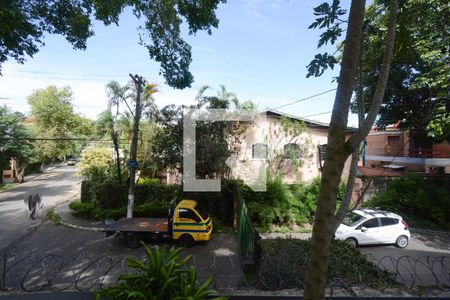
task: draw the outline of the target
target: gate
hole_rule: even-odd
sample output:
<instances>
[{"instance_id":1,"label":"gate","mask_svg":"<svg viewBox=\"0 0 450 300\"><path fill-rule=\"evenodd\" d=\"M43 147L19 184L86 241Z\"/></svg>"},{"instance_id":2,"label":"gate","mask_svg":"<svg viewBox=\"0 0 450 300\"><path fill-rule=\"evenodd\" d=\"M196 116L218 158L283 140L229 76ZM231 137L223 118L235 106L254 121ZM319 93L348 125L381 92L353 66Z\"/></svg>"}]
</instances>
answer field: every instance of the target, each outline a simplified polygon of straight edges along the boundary
<instances>
[{"instance_id":1,"label":"gate","mask_svg":"<svg viewBox=\"0 0 450 300\"><path fill-rule=\"evenodd\" d=\"M235 195L237 202L237 235L240 251L241 256L243 261L243 265L250 263L250 264L254 263L254 259L256 254L256 245L259 238L259 234L254 227L250 218L247 207L244 200L242 199L240 189L235 187Z\"/></svg>"}]
</instances>

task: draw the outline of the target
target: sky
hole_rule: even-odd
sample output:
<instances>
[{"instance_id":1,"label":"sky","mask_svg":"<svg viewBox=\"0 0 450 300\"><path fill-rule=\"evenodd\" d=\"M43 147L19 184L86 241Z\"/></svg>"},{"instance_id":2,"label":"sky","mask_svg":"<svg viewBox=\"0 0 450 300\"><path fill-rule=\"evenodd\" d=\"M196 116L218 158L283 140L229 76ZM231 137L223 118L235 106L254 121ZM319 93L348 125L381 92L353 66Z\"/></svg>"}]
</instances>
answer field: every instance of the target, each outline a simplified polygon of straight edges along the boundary
<instances>
[{"instance_id":1,"label":"sky","mask_svg":"<svg viewBox=\"0 0 450 300\"><path fill-rule=\"evenodd\" d=\"M162 107L169 104L193 104L200 86L207 85L211 87L210 93L214 94L221 85L225 85L228 91L235 93L241 101L252 100L260 110L271 109L336 88L333 78L339 75L339 65L318 78L306 78L307 66L316 53L327 51L333 53L335 48L331 46L317 49L317 42L321 31L307 29L314 19L313 8L323 1L279 0L230 0L225 4L221 4L216 12L220 21L219 25L209 36L205 31L190 36L185 29L182 35L192 48L192 62L190 68L195 80L191 88L176 90L164 84L164 78L159 75L159 64L150 59L146 48L138 44L139 38L137 28L144 21L136 19L128 9L122 13L118 27L114 25L105 27L101 22L94 22L95 36L89 38L86 51L75 50L61 35L46 35L45 46L32 58L28 57L24 65L11 60L3 64L0 79L0 105L6 104L10 109L28 113L27 97L35 90L44 88L49 85L70 86L73 91L73 104L76 112L94 120L107 106L106 84L113 79L125 85L130 79L128 73L143 75L149 82L158 83L160 92L154 95L157 106ZM283 112L324 122L329 122L335 95L333 91L278 109ZM356 118L352 115L349 120L349 126L356 126ZM342 1L344 8L348 9L349 1Z\"/></svg>"}]
</instances>

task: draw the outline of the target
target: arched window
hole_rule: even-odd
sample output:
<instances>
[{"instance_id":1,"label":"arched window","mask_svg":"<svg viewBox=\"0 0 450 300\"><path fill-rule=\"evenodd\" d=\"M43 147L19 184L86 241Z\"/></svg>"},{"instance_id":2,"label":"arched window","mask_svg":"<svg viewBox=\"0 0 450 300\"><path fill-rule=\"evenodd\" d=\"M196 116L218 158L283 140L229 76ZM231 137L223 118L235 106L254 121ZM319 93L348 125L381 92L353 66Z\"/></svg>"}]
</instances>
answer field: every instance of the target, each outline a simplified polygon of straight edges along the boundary
<instances>
[{"instance_id":1,"label":"arched window","mask_svg":"<svg viewBox=\"0 0 450 300\"><path fill-rule=\"evenodd\" d=\"M266 159L268 154L268 148L267 144L259 143L257 143L252 145L252 159Z\"/></svg>"},{"instance_id":2,"label":"arched window","mask_svg":"<svg viewBox=\"0 0 450 300\"><path fill-rule=\"evenodd\" d=\"M293 143L289 143L284 146L284 158L287 159L300 159L301 157L301 150L300 145Z\"/></svg>"}]
</instances>

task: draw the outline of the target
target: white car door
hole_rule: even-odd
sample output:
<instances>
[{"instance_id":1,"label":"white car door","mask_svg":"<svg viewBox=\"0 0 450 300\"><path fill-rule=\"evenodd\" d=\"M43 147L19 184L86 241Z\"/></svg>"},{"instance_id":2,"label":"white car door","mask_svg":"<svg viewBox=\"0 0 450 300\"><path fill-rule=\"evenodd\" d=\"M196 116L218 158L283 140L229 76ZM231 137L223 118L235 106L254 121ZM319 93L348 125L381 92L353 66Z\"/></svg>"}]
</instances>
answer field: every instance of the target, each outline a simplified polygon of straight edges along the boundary
<instances>
[{"instance_id":1,"label":"white car door","mask_svg":"<svg viewBox=\"0 0 450 300\"><path fill-rule=\"evenodd\" d=\"M359 242L359 244L374 244L383 243L382 240L383 240L384 230L381 226L379 218L373 218L371 219L366 221L359 225L356 229L358 236L357 238Z\"/></svg>"},{"instance_id":2,"label":"white car door","mask_svg":"<svg viewBox=\"0 0 450 300\"><path fill-rule=\"evenodd\" d=\"M399 219L388 217L383 217L379 219L381 219L381 223L383 231L382 240L383 243L395 243L396 239L400 235L398 223L399 223Z\"/></svg>"}]
</instances>

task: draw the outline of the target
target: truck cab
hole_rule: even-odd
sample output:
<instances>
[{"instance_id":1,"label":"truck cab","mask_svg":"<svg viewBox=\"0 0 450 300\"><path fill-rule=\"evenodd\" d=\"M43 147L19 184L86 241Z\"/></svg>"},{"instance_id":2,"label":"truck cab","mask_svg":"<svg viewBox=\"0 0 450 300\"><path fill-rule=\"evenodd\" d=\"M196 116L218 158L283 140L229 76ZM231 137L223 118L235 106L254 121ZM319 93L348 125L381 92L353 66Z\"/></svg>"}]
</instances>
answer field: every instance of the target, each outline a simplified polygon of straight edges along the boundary
<instances>
[{"instance_id":1,"label":"truck cab","mask_svg":"<svg viewBox=\"0 0 450 300\"><path fill-rule=\"evenodd\" d=\"M126 237L129 248L135 248L140 245L139 241L148 238L168 238L179 241L184 246L190 247L194 242L203 241L208 241L211 237L213 227L211 218L198 204L196 200L181 200L174 209L169 209L168 218L123 218L115 222L107 224L103 230L106 234L106 236L113 235L117 236L122 235Z\"/></svg>"},{"instance_id":2,"label":"truck cab","mask_svg":"<svg viewBox=\"0 0 450 300\"><path fill-rule=\"evenodd\" d=\"M203 211L195 200L185 200L180 201L173 212L172 220L168 220L171 227L173 240L179 240L182 245L189 246L194 242L203 241L208 241L211 237L213 227L211 218L207 212Z\"/></svg>"}]
</instances>

